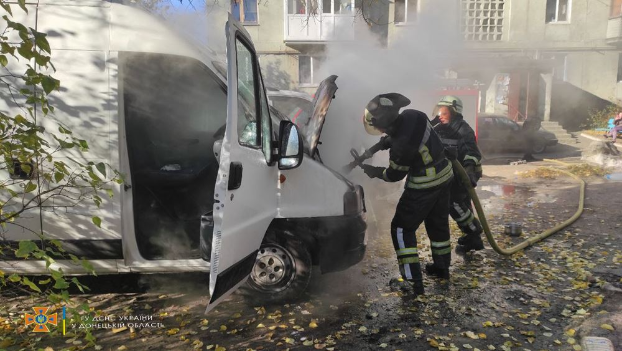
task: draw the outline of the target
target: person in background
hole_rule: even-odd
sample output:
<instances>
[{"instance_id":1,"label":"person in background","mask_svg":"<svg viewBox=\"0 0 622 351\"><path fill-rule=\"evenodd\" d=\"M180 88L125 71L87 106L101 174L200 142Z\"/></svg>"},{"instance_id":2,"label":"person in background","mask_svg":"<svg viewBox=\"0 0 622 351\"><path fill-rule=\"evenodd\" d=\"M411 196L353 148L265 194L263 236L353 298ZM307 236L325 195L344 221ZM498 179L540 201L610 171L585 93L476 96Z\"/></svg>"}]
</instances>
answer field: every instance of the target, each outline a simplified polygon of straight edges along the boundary
<instances>
[{"instance_id":1,"label":"person in background","mask_svg":"<svg viewBox=\"0 0 622 351\"><path fill-rule=\"evenodd\" d=\"M608 135L612 137L612 142L615 143L616 141L618 132L622 131L622 112L619 112L614 119L614 127L610 129L609 133L604 136L607 137Z\"/></svg>"}]
</instances>

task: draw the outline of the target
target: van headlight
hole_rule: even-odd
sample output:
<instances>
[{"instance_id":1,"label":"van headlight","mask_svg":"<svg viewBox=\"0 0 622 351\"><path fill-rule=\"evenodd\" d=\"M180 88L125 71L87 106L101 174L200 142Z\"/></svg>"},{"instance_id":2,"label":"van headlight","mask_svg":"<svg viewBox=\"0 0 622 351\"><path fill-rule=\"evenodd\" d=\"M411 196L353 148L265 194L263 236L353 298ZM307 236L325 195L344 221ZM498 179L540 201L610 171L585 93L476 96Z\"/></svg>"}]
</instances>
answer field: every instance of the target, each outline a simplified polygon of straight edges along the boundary
<instances>
[{"instance_id":1,"label":"van headlight","mask_svg":"<svg viewBox=\"0 0 622 351\"><path fill-rule=\"evenodd\" d=\"M364 194L363 188L359 185L356 185L353 189L345 193L344 198L344 215L356 215L362 212L366 211L365 205Z\"/></svg>"}]
</instances>

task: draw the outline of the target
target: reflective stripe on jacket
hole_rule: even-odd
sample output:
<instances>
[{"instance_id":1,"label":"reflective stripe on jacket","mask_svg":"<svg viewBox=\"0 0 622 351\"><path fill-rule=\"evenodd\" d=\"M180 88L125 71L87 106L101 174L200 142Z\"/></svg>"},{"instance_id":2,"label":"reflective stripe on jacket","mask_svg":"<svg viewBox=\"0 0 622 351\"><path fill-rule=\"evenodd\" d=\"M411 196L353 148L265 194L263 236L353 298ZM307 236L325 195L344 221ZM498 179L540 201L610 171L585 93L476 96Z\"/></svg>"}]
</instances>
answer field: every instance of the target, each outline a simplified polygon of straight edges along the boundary
<instances>
[{"instance_id":1,"label":"reflective stripe on jacket","mask_svg":"<svg viewBox=\"0 0 622 351\"><path fill-rule=\"evenodd\" d=\"M390 159L389 166L385 170L383 175L384 181L395 182L402 180L408 175L405 187L409 189L415 189L420 190L431 189L449 182L453 176L452 166L445 157L443 144L438 136L434 131L425 113L410 109L402 112L388 133L391 137Z\"/></svg>"}]
</instances>

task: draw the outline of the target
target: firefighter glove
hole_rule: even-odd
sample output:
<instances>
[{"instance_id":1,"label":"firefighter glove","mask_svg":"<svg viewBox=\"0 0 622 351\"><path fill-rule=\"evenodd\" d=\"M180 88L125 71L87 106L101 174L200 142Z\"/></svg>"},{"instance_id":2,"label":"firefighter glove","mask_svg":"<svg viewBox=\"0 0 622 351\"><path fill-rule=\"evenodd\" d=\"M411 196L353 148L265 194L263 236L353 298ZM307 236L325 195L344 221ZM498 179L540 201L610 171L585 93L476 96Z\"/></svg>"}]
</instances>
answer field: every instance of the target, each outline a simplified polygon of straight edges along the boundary
<instances>
[{"instance_id":1,"label":"firefighter glove","mask_svg":"<svg viewBox=\"0 0 622 351\"><path fill-rule=\"evenodd\" d=\"M475 187L477 186L478 178L477 174L476 174L474 165L468 165L464 167L472 186Z\"/></svg>"},{"instance_id":2,"label":"firefighter glove","mask_svg":"<svg viewBox=\"0 0 622 351\"><path fill-rule=\"evenodd\" d=\"M360 165L366 175L370 178L382 178L385 168L383 167L379 167L363 164Z\"/></svg>"}]
</instances>

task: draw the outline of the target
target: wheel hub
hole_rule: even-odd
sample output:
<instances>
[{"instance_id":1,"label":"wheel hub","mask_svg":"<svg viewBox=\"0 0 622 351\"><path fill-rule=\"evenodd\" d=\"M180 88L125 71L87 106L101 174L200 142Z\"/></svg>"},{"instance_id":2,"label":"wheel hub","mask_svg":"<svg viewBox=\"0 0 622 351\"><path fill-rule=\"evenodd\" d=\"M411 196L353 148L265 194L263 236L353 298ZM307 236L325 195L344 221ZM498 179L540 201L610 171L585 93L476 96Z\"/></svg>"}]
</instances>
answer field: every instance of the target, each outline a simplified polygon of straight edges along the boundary
<instances>
[{"instance_id":1,"label":"wheel hub","mask_svg":"<svg viewBox=\"0 0 622 351\"><path fill-rule=\"evenodd\" d=\"M292 278L288 272L292 272L293 260L287 252L278 246L266 246L259 250L255 264L251 273L251 279L257 284L265 287L272 286L283 283L287 283L287 280Z\"/></svg>"}]
</instances>

